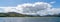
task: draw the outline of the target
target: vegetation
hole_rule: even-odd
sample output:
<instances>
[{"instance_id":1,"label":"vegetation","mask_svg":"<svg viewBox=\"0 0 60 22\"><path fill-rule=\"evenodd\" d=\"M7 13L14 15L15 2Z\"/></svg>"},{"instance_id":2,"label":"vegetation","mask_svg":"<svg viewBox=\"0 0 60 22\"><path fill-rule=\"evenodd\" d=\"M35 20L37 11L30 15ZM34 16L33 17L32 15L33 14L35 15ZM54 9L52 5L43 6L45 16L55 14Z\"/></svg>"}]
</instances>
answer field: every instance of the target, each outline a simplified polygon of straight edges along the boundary
<instances>
[{"instance_id":1,"label":"vegetation","mask_svg":"<svg viewBox=\"0 0 60 22\"><path fill-rule=\"evenodd\" d=\"M19 13L13 12L10 12L6 13L0 13L0 17L60 17L60 13L59 15L52 15L42 16L36 15L38 16L29 15L25 15L24 13L24 15Z\"/></svg>"},{"instance_id":2,"label":"vegetation","mask_svg":"<svg viewBox=\"0 0 60 22\"><path fill-rule=\"evenodd\" d=\"M10 12L6 13L0 13L0 17L34 17L31 15L24 15L19 13L13 12Z\"/></svg>"}]
</instances>

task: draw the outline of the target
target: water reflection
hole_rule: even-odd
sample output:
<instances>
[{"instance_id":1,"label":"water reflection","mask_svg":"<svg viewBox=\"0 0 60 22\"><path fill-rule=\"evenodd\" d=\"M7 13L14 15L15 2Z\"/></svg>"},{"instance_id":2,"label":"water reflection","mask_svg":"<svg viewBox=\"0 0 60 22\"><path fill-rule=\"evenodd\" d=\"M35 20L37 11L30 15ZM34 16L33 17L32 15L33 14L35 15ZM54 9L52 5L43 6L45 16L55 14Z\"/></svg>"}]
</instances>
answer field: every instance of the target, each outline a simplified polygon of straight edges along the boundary
<instances>
[{"instance_id":1,"label":"water reflection","mask_svg":"<svg viewBox=\"0 0 60 22\"><path fill-rule=\"evenodd\" d=\"M60 18L58 17L2 17L4 18L0 18L0 22L60 22Z\"/></svg>"}]
</instances>

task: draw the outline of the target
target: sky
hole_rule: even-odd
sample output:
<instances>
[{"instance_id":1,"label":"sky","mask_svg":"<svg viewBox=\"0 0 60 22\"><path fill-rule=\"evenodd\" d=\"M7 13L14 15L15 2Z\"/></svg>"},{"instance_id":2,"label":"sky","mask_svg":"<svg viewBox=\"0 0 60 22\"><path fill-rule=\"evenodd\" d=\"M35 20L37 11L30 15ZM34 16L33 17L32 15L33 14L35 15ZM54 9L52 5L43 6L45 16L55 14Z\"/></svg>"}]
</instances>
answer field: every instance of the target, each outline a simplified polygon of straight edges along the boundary
<instances>
[{"instance_id":1,"label":"sky","mask_svg":"<svg viewBox=\"0 0 60 22\"><path fill-rule=\"evenodd\" d=\"M31 15L33 14L33 15L37 15L38 13L39 15L43 16L43 15L48 15L49 14L53 15L53 14L59 14L60 13L60 3L59 4L60 0L0 0L0 12L3 12L4 13L4 12L7 13L7 12L17 12L17 13L24 13L29 15L31 13ZM36 13L34 14L34 13ZM28 13L29 13L29 14ZM42 14L43 13L43 14Z\"/></svg>"},{"instance_id":2,"label":"sky","mask_svg":"<svg viewBox=\"0 0 60 22\"><path fill-rule=\"evenodd\" d=\"M28 3L40 2L44 2L51 3L49 2L53 3L53 5L52 3L53 7L57 8L58 7L59 9L60 5L60 0L0 0L0 7L7 7L8 6L15 7L19 4Z\"/></svg>"}]
</instances>

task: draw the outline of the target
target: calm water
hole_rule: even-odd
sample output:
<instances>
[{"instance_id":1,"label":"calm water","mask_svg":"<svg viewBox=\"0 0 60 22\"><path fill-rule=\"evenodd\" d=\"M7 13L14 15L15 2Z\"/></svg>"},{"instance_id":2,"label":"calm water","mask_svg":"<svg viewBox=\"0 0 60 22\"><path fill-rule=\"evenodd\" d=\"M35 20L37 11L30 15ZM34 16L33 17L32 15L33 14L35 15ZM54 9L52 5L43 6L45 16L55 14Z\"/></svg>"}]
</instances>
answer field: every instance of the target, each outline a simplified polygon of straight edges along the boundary
<instances>
[{"instance_id":1,"label":"calm water","mask_svg":"<svg viewBox=\"0 0 60 22\"><path fill-rule=\"evenodd\" d=\"M0 17L0 22L60 22L60 17Z\"/></svg>"}]
</instances>

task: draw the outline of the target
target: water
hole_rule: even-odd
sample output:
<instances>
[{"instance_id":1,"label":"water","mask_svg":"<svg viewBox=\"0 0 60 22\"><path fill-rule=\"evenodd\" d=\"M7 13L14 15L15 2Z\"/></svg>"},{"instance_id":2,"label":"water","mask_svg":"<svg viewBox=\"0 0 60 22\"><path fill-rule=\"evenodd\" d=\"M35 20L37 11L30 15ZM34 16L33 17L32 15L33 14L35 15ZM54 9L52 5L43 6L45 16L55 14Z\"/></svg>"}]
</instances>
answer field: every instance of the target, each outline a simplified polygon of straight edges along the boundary
<instances>
[{"instance_id":1,"label":"water","mask_svg":"<svg viewBox=\"0 0 60 22\"><path fill-rule=\"evenodd\" d=\"M0 22L60 22L60 17L0 17Z\"/></svg>"}]
</instances>

